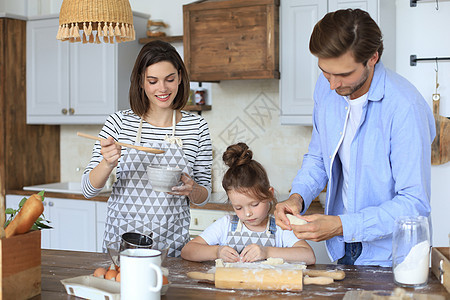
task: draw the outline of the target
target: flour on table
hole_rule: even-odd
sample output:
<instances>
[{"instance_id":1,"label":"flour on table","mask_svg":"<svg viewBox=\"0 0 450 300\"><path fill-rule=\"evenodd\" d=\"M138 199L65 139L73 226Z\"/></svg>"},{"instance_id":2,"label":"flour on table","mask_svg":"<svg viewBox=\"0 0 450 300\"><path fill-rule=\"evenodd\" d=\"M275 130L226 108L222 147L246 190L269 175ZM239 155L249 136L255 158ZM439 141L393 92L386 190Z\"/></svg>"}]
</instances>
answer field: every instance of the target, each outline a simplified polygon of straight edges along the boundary
<instances>
[{"instance_id":1,"label":"flour on table","mask_svg":"<svg viewBox=\"0 0 450 300\"><path fill-rule=\"evenodd\" d=\"M289 220L290 224L295 225L303 225L308 223L306 221L295 216L291 214L286 214L286 215Z\"/></svg>"}]
</instances>

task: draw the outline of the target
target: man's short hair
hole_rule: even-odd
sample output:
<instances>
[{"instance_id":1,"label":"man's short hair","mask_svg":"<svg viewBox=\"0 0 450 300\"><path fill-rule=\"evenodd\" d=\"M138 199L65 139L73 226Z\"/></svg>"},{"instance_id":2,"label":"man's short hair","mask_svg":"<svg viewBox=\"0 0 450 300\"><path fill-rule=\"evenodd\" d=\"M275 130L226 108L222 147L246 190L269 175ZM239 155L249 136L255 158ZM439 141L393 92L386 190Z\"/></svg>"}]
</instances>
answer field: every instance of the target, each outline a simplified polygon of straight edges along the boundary
<instances>
[{"instance_id":1,"label":"man's short hair","mask_svg":"<svg viewBox=\"0 0 450 300\"><path fill-rule=\"evenodd\" d=\"M352 53L356 62L366 64L369 59L378 51L380 60L383 50L382 34L379 27L366 11L359 9L347 9L340 10L326 14L315 26L311 35L309 47L312 54L320 58L336 58L341 56L350 50Z\"/></svg>"}]
</instances>

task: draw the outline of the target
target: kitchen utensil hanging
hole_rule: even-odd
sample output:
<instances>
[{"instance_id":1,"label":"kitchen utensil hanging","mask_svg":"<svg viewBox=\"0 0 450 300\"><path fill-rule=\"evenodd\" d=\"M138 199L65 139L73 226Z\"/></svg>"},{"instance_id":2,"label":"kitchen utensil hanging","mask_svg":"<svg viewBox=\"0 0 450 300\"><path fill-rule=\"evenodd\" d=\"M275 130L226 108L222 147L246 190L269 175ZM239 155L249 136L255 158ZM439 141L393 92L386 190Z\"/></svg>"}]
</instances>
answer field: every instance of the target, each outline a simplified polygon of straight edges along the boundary
<instances>
[{"instance_id":1,"label":"kitchen utensil hanging","mask_svg":"<svg viewBox=\"0 0 450 300\"><path fill-rule=\"evenodd\" d=\"M157 154L161 154L165 152L164 150L157 149L140 146L137 146L129 144L119 142L115 141L116 144L121 146L124 147L130 148L149 153ZM100 141L105 140L105 139L87 134L79 132L77 132L77 135L81 137L87 138Z\"/></svg>"},{"instance_id":2,"label":"kitchen utensil hanging","mask_svg":"<svg viewBox=\"0 0 450 300\"><path fill-rule=\"evenodd\" d=\"M435 92L432 96L433 108L433 114L435 119L436 131L436 136L432 144L431 149L431 161L432 165L438 165L443 164L450 161L450 120L440 115L440 100L441 98L438 92L439 85L438 78L438 61L436 58L436 66L435 71L436 75L435 80Z\"/></svg>"}]
</instances>

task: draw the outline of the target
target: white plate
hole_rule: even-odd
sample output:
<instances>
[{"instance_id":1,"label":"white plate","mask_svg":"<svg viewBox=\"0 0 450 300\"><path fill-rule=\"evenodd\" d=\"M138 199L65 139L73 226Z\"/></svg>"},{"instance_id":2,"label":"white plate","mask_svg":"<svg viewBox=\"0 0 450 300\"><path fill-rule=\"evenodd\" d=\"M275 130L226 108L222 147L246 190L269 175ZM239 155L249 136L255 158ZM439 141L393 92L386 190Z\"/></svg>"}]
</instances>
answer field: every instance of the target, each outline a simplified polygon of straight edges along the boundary
<instances>
[{"instance_id":1,"label":"white plate","mask_svg":"<svg viewBox=\"0 0 450 300\"><path fill-rule=\"evenodd\" d=\"M68 294L87 299L98 300L120 300L120 282L105 279L96 277L88 275L61 280L61 282L65 287Z\"/></svg>"},{"instance_id":2,"label":"white plate","mask_svg":"<svg viewBox=\"0 0 450 300\"><path fill-rule=\"evenodd\" d=\"M67 294L76 296L82 298L96 300L120 300L120 282L118 282L101 278L95 277L91 275L87 275L61 280L61 283L65 286ZM161 295L165 295L169 287L170 283L163 286L161 290Z\"/></svg>"}]
</instances>

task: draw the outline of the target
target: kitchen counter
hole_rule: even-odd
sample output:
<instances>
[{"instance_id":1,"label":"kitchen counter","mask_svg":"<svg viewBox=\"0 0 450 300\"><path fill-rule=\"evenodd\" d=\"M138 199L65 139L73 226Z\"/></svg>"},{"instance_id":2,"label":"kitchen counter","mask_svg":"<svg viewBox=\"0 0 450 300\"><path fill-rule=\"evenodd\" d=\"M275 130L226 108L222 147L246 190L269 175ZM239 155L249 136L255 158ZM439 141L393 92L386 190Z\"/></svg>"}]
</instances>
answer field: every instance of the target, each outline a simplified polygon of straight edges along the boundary
<instances>
[{"instance_id":1,"label":"kitchen counter","mask_svg":"<svg viewBox=\"0 0 450 300\"><path fill-rule=\"evenodd\" d=\"M163 265L169 269L169 279L171 283L166 295L160 299L220 299L265 298L281 298L296 297L296 299L314 299L321 298L342 299L346 292L359 290L374 291L381 291L385 293L391 293L396 287L394 283L391 268L356 266L316 265L308 266L308 269L333 269L337 267L346 272L346 278L326 286L307 285L299 292L258 291L242 290L230 290L216 289L212 284L188 278L185 272L196 271L205 272L213 266L213 262L201 263L190 262L179 258L168 258ZM60 280L78 276L92 274L97 267L110 265L110 260L107 254L99 253L79 252L56 250L46 250L42 249L42 294L32 299L43 299L47 300L60 299L80 299L67 294ZM406 289L407 293L424 294L432 294L437 296L429 299L449 299L450 295L431 272L428 285L421 289Z\"/></svg>"},{"instance_id":2,"label":"kitchen counter","mask_svg":"<svg viewBox=\"0 0 450 300\"><path fill-rule=\"evenodd\" d=\"M231 205L225 202L226 200L223 193L214 193L211 201L203 206L197 206L192 203L190 207L193 209L221 210L229 211L233 211ZM110 194L109 192L99 194L99 195L90 199L86 199L83 195L79 194L62 193L50 192L45 192L45 197L58 198L63 198L93 201L107 202ZM305 215L316 214L323 214L324 212L323 208L320 203L318 199L315 199L310 206ZM6 194L20 195L29 196L37 192L34 191L19 190L9 190ZM287 199L284 196L279 199L281 201Z\"/></svg>"}]
</instances>

